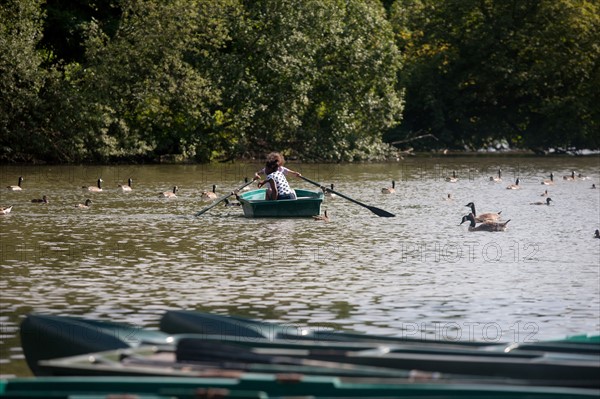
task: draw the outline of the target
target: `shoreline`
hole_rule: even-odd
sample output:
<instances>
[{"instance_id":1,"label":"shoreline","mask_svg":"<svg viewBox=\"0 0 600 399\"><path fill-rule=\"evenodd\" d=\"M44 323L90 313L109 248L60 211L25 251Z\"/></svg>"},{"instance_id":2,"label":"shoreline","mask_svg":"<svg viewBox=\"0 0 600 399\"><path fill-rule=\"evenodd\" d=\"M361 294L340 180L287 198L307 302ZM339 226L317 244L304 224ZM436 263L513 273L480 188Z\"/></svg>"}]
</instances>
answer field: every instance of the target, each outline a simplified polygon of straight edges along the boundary
<instances>
[{"instance_id":1,"label":"shoreline","mask_svg":"<svg viewBox=\"0 0 600 399\"><path fill-rule=\"evenodd\" d=\"M397 156L390 156L377 160L337 161L325 160L305 161L293 156L286 156L286 161L302 164L361 164L394 163L411 158L446 158L469 157L475 158L484 157L545 158L567 158L571 157L582 158L596 156L600 156L600 149L596 150L585 149L574 151L549 151L542 153L529 150L497 150L493 151L485 150L474 151L458 150L436 150L415 152L398 150ZM103 165L107 166L126 165L200 165L245 163L264 162L263 158L238 158L226 160L209 162L199 162L189 159L184 159L178 154L167 154L158 159L136 162L124 160L118 160L111 162L49 162L42 160L34 160L30 162L0 162L0 166L29 165L33 166L48 165L54 166L63 165Z\"/></svg>"}]
</instances>

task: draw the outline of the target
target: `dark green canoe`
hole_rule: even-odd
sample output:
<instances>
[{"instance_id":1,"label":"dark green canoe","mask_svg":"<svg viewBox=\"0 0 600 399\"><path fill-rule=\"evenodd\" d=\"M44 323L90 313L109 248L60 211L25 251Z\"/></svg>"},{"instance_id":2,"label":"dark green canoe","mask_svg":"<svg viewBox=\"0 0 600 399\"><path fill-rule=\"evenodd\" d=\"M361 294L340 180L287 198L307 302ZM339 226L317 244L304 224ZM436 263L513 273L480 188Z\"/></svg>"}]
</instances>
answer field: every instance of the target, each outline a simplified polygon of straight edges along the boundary
<instances>
[{"instance_id":1,"label":"dark green canoe","mask_svg":"<svg viewBox=\"0 0 600 399\"><path fill-rule=\"evenodd\" d=\"M186 333L226 336L231 340L235 337L246 338L262 338L270 340L279 340L295 342L302 341L320 341L332 343L350 342L354 344L368 344L372 346L379 344L393 345L422 344L449 347L469 347L506 352L513 352L526 350L565 353L594 354L600 356L600 336L588 334L544 341L516 343L506 342L493 343L477 341L441 340L428 339L410 336L396 337L338 331L311 330L307 328L303 328L291 323L289 325L264 322L242 317L184 310L170 310L165 312L160 321L160 330L173 334L188 334Z\"/></svg>"},{"instance_id":2,"label":"dark green canoe","mask_svg":"<svg viewBox=\"0 0 600 399\"><path fill-rule=\"evenodd\" d=\"M600 369L593 361L514 357L489 357L485 356L400 353L388 356L376 356L366 353L318 353L314 351L307 353L296 353L290 350L274 351L246 350L234 346L224 349L221 344L205 345L205 351L199 353L198 348L183 340L176 350L166 347L147 346L40 361L38 367L44 370L44 375L61 376L119 376L123 375L197 377L255 374L294 374L304 376L329 376L343 378L349 381L377 378L381 382L400 382L429 381L441 383L500 384L524 386L546 386L600 389L600 383L597 378Z\"/></svg>"},{"instance_id":3,"label":"dark green canoe","mask_svg":"<svg viewBox=\"0 0 600 399\"><path fill-rule=\"evenodd\" d=\"M43 360L76 355L122 348L134 347L145 344L168 344L169 334L159 331L153 331L131 325L66 316L30 314L22 322L20 328L21 343L28 366L35 375L43 375L43 370L38 367L38 361Z\"/></svg>"},{"instance_id":4,"label":"dark green canoe","mask_svg":"<svg viewBox=\"0 0 600 399\"><path fill-rule=\"evenodd\" d=\"M245 217L256 218L270 217L279 218L308 217L319 215L321 212L321 205L323 201L324 195L322 191L317 192L308 190L296 189L297 200L279 200L273 201L264 199L266 190L262 189L247 192L239 195L239 200L242 206Z\"/></svg>"},{"instance_id":5,"label":"dark green canoe","mask_svg":"<svg viewBox=\"0 0 600 399\"><path fill-rule=\"evenodd\" d=\"M406 383L383 383L362 381L354 382L343 381L338 378L313 376L248 374L242 376L194 378L159 377L51 377L32 379L16 379L0 381L0 397L21 398L77 398L81 399L102 398L124 398L153 399L248 398L264 399L280 397L298 397L315 399L336 398L436 398L455 399L459 398L536 399L596 398L600 394L599 390L552 387L536 387L501 385Z\"/></svg>"}]
</instances>

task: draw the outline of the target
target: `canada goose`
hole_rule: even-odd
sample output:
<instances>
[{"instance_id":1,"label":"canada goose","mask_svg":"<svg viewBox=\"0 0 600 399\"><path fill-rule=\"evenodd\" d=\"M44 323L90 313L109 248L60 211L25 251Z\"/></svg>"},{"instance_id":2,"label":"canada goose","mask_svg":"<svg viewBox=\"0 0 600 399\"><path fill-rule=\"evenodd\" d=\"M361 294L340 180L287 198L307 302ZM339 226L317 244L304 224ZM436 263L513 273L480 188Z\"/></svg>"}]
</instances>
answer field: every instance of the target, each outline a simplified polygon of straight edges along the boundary
<instances>
[{"instance_id":1,"label":"canada goose","mask_svg":"<svg viewBox=\"0 0 600 399\"><path fill-rule=\"evenodd\" d=\"M101 184L103 181L100 177L97 181L97 186L84 186L81 188L85 189L90 192L101 192L103 191L101 185Z\"/></svg>"},{"instance_id":2,"label":"canada goose","mask_svg":"<svg viewBox=\"0 0 600 399\"><path fill-rule=\"evenodd\" d=\"M85 203L83 204L80 203L74 206L77 208L82 209L86 209L90 208L92 201L90 199L86 199Z\"/></svg>"},{"instance_id":3,"label":"canada goose","mask_svg":"<svg viewBox=\"0 0 600 399\"><path fill-rule=\"evenodd\" d=\"M131 192L132 190L132 178L130 178L128 179L128 183L127 185L123 185L119 184L118 187L120 188L122 192Z\"/></svg>"},{"instance_id":4,"label":"canada goose","mask_svg":"<svg viewBox=\"0 0 600 399\"><path fill-rule=\"evenodd\" d=\"M476 222L494 222L498 220L502 211L495 213L485 213L478 215L477 214L475 208L475 206L473 202L471 202L464 206L466 206L471 208L471 212L474 216Z\"/></svg>"},{"instance_id":5,"label":"canada goose","mask_svg":"<svg viewBox=\"0 0 600 399\"><path fill-rule=\"evenodd\" d=\"M319 221L330 222L330 218L328 217L327 210L325 210L323 215L319 215L313 216L313 219Z\"/></svg>"},{"instance_id":6,"label":"canada goose","mask_svg":"<svg viewBox=\"0 0 600 399\"><path fill-rule=\"evenodd\" d=\"M447 201L453 201L453 198L451 194L449 193L448 192L447 197L442 198Z\"/></svg>"},{"instance_id":7,"label":"canada goose","mask_svg":"<svg viewBox=\"0 0 600 399\"><path fill-rule=\"evenodd\" d=\"M0 207L0 215L6 215L10 213L13 207L12 204L10 207L4 208Z\"/></svg>"},{"instance_id":8,"label":"canada goose","mask_svg":"<svg viewBox=\"0 0 600 399\"><path fill-rule=\"evenodd\" d=\"M251 190L251 189L250 185L248 185L244 187L239 191L247 191ZM245 183L248 183L249 182L249 178L247 177L245 177L244 180Z\"/></svg>"},{"instance_id":9,"label":"canada goose","mask_svg":"<svg viewBox=\"0 0 600 399\"><path fill-rule=\"evenodd\" d=\"M161 192L158 196L162 198L177 198L176 193L178 190L178 186L174 186L172 191L166 191L162 193Z\"/></svg>"},{"instance_id":10,"label":"canada goose","mask_svg":"<svg viewBox=\"0 0 600 399\"><path fill-rule=\"evenodd\" d=\"M392 180L392 185L391 187L383 188L381 190L382 194L392 194L396 192L395 187L395 182L396 181Z\"/></svg>"},{"instance_id":11,"label":"canada goose","mask_svg":"<svg viewBox=\"0 0 600 399\"><path fill-rule=\"evenodd\" d=\"M454 170L452 176L449 176L444 179L448 182L452 182L453 183L458 181L458 179Z\"/></svg>"},{"instance_id":12,"label":"canada goose","mask_svg":"<svg viewBox=\"0 0 600 399\"><path fill-rule=\"evenodd\" d=\"M544 185L554 185L554 179L553 181L554 176L553 173L550 173L549 177L551 178L548 181L547 179L542 181L541 184Z\"/></svg>"},{"instance_id":13,"label":"canada goose","mask_svg":"<svg viewBox=\"0 0 600 399\"><path fill-rule=\"evenodd\" d=\"M563 180L567 180L572 181L576 179L575 172L576 171L572 171L571 174L572 175L567 175L563 176Z\"/></svg>"},{"instance_id":14,"label":"canada goose","mask_svg":"<svg viewBox=\"0 0 600 399\"><path fill-rule=\"evenodd\" d=\"M201 197L203 199L207 200L212 199L216 199L217 197L215 190L216 192L216 185L213 185L212 190L213 191L207 192L202 192Z\"/></svg>"},{"instance_id":15,"label":"canada goose","mask_svg":"<svg viewBox=\"0 0 600 399\"><path fill-rule=\"evenodd\" d=\"M545 190L544 193L543 193L539 196L546 197L548 196L548 190Z\"/></svg>"},{"instance_id":16,"label":"canada goose","mask_svg":"<svg viewBox=\"0 0 600 399\"><path fill-rule=\"evenodd\" d=\"M596 185L594 184L591 184L593 185L589 188L593 189L596 189Z\"/></svg>"},{"instance_id":17,"label":"canada goose","mask_svg":"<svg viewBox=\"0 0 600 399\"><path fill-rule=\"evenodd\" d=\"M580 172L577 176L578 179L583 180L589 180L590 178L588 176L582 175Z\"/></svg>"},{"instance_id":18,"label":"canada goose","mask_svg":"<svg viewBox=\"0 0 600 399\"><path fill-rule=\"evenodd\" d=\"M595 230L595 234L594 238L599 238L600 240L600 230L598 229Z\"/></svg>"},{"instance_id":19,"label":"canada goose","mask_svg":"<svg viewBox=\"0 0 600 399\"><path fill-rule=\"evenodd\" d=\"M329 198L336 198L337 196L336 194L331 191L334 190L334 185L333 183L330 185L330 189L325 187L322 188L324 195L325 196Z\"/></svg>"},{"instance_id":20,"label":"canada goose","mask_svg":"<svg viewBox=\"0 0 600 399\"><path fill-rule=\"evenodd\" d=\"M545 202L537 201L539 202L533 202L529 204L531 205L550 205L550 203L552 200L552 199L548 197Z\"/></svg>"},{"instance_id":21,"label":"canada goose","mask_svg":"<svg viewBox=\"0 0 600 399\"><path fill-rule=\"evenodd\" d=\"M21 185L23 181L24 180L22 176L18 178L18 185L14 186L15 185L7 186L7 188L8 190L13 191L21 191L22 189Z\"/></svg>"},{"instance_id":22,"label":"canada goose","mask_svg":"<svg viewBox=\"0 0 600 399\"><path fill-rule=\"evenodd\" d=\"M34 203L45 203L43 204L49 203L48 197L45 195L40 199L32 199L31 202Z\"/></svg>"},{"instance_id":23,"label":"canada goose","mask_svg":"<svg viewBox=\"0 0 600 399\"><path fill-rule=\"evenodd\" d=\"M521 187L519 186L520 180L518 177L515 182L515 184L512 184L506 187L507 189L514 190L520 189Z\"/></svg>"},{"instance_id":24,"label":"canada goose","mask_svg":"<svg viewBox=\"0 0 600 399\"><path fill-rule=\"evenodd\" d=\"M224 201L225 206L232 207L237 206L241 206L241 203L237 202L232 202L228 199L226 198Z\"/></svg>"},{"instance_id":25,"label":"canada goose","mask_svg":"<svg viewBox=\"0 0 600 399\"><path fill-rule=\"evenodd\" d=\"M473 214L463 216L462 220L460 224L464 223L466 221L470 221L469 231L485 231L492 232L501 231L505 231L507 227L508 222L510 222L510 219L505 222L488 222L482 223L478 226L476 226L475 218Z\"/></svg>"},{"instance_id":26,"label":"canada goose","mask_svg":"<svg viewBox=\"0 0 600 399\"><path fill-rule=\"evenodd\" d=\"M501 169L498 170L498 177L490 176L489 180L495 182L502 182L501 171Z\"/></svg>"}]
</instances>

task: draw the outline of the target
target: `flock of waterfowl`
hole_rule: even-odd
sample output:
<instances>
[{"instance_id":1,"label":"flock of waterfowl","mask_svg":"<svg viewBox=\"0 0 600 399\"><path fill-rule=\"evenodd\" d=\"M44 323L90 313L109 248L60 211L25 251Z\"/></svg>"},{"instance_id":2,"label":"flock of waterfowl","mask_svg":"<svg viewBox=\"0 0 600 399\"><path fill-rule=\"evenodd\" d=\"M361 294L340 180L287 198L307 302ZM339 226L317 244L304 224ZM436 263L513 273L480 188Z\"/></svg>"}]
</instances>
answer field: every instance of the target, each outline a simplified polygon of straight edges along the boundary
<instances>
[{"instance_id":1,"label":"flock of waterfowl","mask_svg":"<svg viewBox=\"0 0 600 399\"><path fill-rule=\"evenodd\" d=\"M470 208L470 213L463 216L460 224L469 222L468 231L487 231L492 232L505 231L510 220L500 222L501 212L490 212L477 214L474 202L470 202L464 206ZM103 192L102 184L103 180L99 177L95 186L82 186L86 192L95 193ZM571 174L563 176L563 181L589 180L589 178L572 170ZM201 192L202 200L213 200L217 198L216 190L218 186L212 185L212 191ZM545 201L534 201L529 205L544 205L549 206L553 200L549 196L547 188L540 196L546 197ZM174 186L172 190L167 191L157 194L162 198L177 198L178 186ZM9 191L22 191L24 177L20 176L17 185L6 186ZM396 194L396 182L392 181L390 187L381 188L381 194ZM123 192L131 192L133 181L130 177L127 184L119 184L117 188ZM554 173L549 173L549 179L541 180L541 185L548 186L555 185ZM502 171L498 170L497 176L489 176L489 182L502 183ZM83 203L76 204L74 208L85 209L90 208L92 202L89 198ZM33 198L31 203L49 204L49 198L45 195L41 198ZM505 189L517 190L521 188L518 176L513 184L508 185ZM454 183L459 180L455 170L452 175L445 178L446 182ZM0 215L7 215L12 211L13 205L6 207L0 207ZM323 215L315 216L314 219L329 222L330 219L326 211ZM324 190L325 196L334 197L334 185L331 183L331 190ZM227 200L224 206L239 206L239 203L231 202ZM597 228L595 232L595 238L600 238L600 232ZM452 201L453 197L449 193L445 200ZM596 185L592 184L591 188L596 190Z\"/></svg>"},{"instance_id":2,"label":"flock of waterfowl","mask_svg":"<svg viewBox=\"0 0 600 399\"><path fill-rule=\"evenodd\" d=\"M102 178L98 178L95 186L82 186L82 188L85 192L94 193L100 193L105 191L102 186L103 181ZM163 192L157 195L161 198L176 198L177 196L178 187L174 186L172 190ZM205 200L211 200L217 198L216 191L216 185L213 184L212 191L202 193L201 198ZM132 192L133 179L129 178L127 184L120 184L116 187L122 192ZM18 178L18 185L10 185L6 187L9 191L23 191L22 185L24 180L22 176ZM91 208L92 200L88 198L85 202L74 205L75 208L84 209ZM41 198L35 198L30 201L33 203L45 204L49 203L49 198L45 195ZM0 215L7 215L12 211L13 205L6 207L0 207Z\"/></svg>"},{"instance_id":3,"label":"flock of waterfowl","mask_svg":"<svg viewBox=\"0 0 600 399\"><path fill-rule=\"evenodd\" d=\"M492 232L505 231L510 220L500 222L501 212L494 212L477 214L474 202L470 202L464 206L471 208L471 212L463 216L460 224L469 222L468 231L485 231ZM563 176L563 180L568 181L585 180L589 180L589 177L576 173L573 170L570 175ZM549 196L547 188L540 196L546 197L545 201L538 201L530 202L530 205L544 205L549 206L553 200ZM489 176L489 182L502 183L502 170L499 168L497 176ZM395 184L393 180L391 187L385 187L381 189L382 194L392 194L396 193ZM541 181L541 185L550 186L555 184L554 177L554 173L550 173L549 178ZM520 182L520 178L517 177L514 184L510 184L505 188L508 190L517 190L521 189ZM445 178L445 182L455 183L459 180L455 170L452 175ZM443 200L452 201L453 199L452 195L448 194ZM600 229L595 231L595 238L600 238ZM596 189L596 185L592 183L591 189Z\"/></svg>"}]
</instances>

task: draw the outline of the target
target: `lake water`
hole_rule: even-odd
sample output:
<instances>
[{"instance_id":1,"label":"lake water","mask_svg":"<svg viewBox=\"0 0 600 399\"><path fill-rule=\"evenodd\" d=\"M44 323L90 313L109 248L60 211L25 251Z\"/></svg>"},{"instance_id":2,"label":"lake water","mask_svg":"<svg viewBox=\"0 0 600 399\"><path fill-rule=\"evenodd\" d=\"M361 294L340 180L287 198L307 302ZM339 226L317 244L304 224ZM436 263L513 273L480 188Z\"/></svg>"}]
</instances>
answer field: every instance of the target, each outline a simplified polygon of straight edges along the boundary
<instances>
[{"instance_id":1,"label":"lake water","mask_svg":"<svg viewBox=\"0 0 600 399\"><path fill-rule=\"evenodd\" d=\"M18 176L24 176L23 192L0 191L0 206L15 205L11 214L0 217L0 375L29 375L20 347L17 327L29 312L82 316L130 323L141 327L156 328L165 309L191 309L251 317L315 329L332 328L387 335L486 341L532 341L600 331L600 240L592 238L600 223L600 190L590 189L600 183L600 158L486 157L410 158L397 163L348 165L306 165L289 162L287 166L350 197L396 214L396 218L379 218L366 209L341 198L326 199L323 205L333 221L325 223L307 219L245 219L240 208L217 206L197 219L193 214L211 203L200 200L200 193L216 184L219 196L242 184L244 176L251 177L260 164L113 166L2 166L0 176L1 187L17 184ZM502 211L503 220L511 220L505 233L469 232L466 224L458 225L469 201L476 203L478 213ZM546 188L553 200L551 206L530 206ZM99 176L104 180L104 193L84 193L82 186L94 185ZM157 194L176 185L180 188L177 199L158 198ZM133 177L133 192L124 195L116 188ZM396 195L381 195L381 188L389 186L396 180ZM573 171L590 177L586 180L563 181ZM539 183L553 171L557 184L546 187ZM298 188L316 188L291 176L291 185ZM29 201L47 194L51 202L43 206ZM88 197L94 202L89 210L74 208ZM502 184L488 181L502 168ZM519 176L521 190L505 189ZM444 181L455 170L459 179L455 184Z\"/></svg>"}]
</instances>

